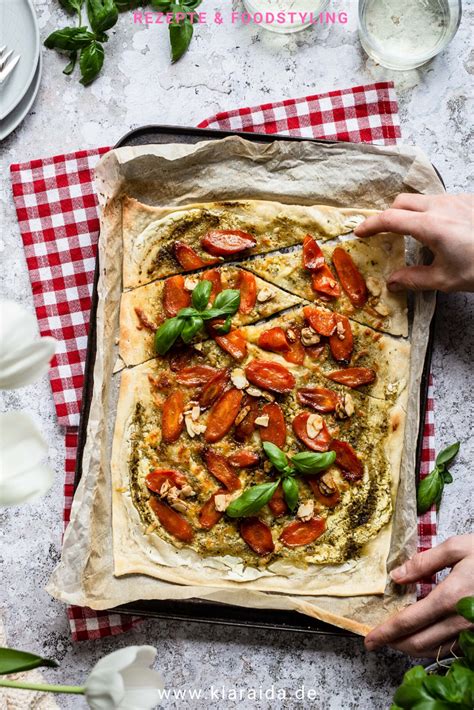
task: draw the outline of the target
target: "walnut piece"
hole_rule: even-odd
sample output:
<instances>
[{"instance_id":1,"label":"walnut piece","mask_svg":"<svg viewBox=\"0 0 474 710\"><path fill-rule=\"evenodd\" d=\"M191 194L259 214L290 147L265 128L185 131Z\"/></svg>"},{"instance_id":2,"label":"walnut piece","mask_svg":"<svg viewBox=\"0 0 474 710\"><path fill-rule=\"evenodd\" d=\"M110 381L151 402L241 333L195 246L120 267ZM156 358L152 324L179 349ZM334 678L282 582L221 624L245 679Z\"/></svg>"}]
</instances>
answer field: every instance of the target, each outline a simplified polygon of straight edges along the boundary
<instances>
[{"instance_id":1,"label":"walnut piece","mask_svg":"<svg viewBox=\"0 0 474 710\"><path fill-rule=\"evenodd\" d=\"M261 415L256 418L255 420L255 424L259 426L266 427L268 427L269 421L269 416L270 415L266 414L265 415Z\"/></svg>"},{"instance_id":2,"label":"walnut piece","mask_svg":"<svg viewBox=\"0 0 474 710\"><path fill-rule=\"evenodd\" d=\"M193 291L199 283L199 279L195 277L189 276L185 278L184 283L184 288L189 291Z\"/></svg>"},{"instance_id":3,"label":"walnut piece","mask_svg":"<svg viewBox=\"0 0 474 710\"><path fill-rule=\"evenodd\" d=\"M236 368L232 370L230 377L232 382L236 388L240 390L244 389L248 387L249 383L246 377L243 369L239 368Z\"/></svg>"},{"instance_id":4,"label":"walnut piece","mask_svg":"<svg viewBox=\"0 0 474 710\"><path fill-rule=\"evenodd\" d=\"M298 508L296 516L304 522L306 522L312 519L314 515L314 500L309 500L301 503Z\"/></svg>"},{"instance_id":5,"label":"walnut piece","mask_svg":"<svg viewBox=\"0 0 474 710\"><path fill-rule=\"evenodd\" d=\"M321 431L323 426L323 420L321 416L317 414L310 414L307 420L306 424L306 428L308 436L312 439L316 438Z\"/></svg>"},{"instance_id":6,"label":"walnut piece","mask_svg":"<svg viewBox=\"0 0 474 710\"><path fill-rule=\"evenodd\" d=\"M275 292L272 289L265 287L261 289L260 289L257 294L257 301L261 303L262 303L266 302L270 300L275 296Z\"/></svg>"},{"instance_id":7,"label":"walnut piece","mask_svg":"<svg viewBox=\"0 0 474 710\"><path fill-rule=\"evenodd\" d=\"M309 327L304 327L301 331L301 341L304 346L312 346L320 343L320 336L313 328Z\"/></svg>"}]
</instances>

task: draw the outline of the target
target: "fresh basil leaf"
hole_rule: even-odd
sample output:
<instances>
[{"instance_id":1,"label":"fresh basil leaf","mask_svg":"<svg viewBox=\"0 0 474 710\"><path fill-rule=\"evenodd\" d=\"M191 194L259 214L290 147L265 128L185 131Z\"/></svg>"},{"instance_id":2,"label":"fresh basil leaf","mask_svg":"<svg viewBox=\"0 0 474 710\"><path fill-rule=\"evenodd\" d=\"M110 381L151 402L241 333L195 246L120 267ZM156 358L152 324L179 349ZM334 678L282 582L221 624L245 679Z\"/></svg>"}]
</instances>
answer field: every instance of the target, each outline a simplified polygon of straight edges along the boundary
<instances>
[{"instance_id":1,"label":"fresh basil leaf","mask_svg":"<svg viewBox=\"0 0 474 710\"><path fill-rule=\"evenodd\" d=\"M249 488L241 495L230 504L226 510L226 514L233 518L242 517L255 514L271 499L279 484L279 479L274 482L266 483L253 486Z\"/></svg>"},{"instance_id":2,"label":"fresh basil leaf","mask_svg":"<svg viewBox=\"0 0 474 710\"><path fill-rule=\"evenodd\" d=\"M46 659L32 653L8 648L0 647L0 674L7 674L30 670L41 666L54 667L58 667L58 662L52 659Z\"/></svg>"},{"instance_id":3,"label":"fresh basil leaf","mask_svg":"<svg viewBox=\"0 0 474 710\"><path fill-rule=\"evenodd\" d=\"M199 316L194 316L185 320L181 333L181 338L185 343L189 343L192 339L202 328L204 324L202 318Z\"/></svg>"},{"instance_id":4,"label":"fresh basil leaf","mask_svg":"<svg viewBox=\"0 0 474 710\"><path fill-rule=\"evenodd\" d=\"M161 355L165 355L170 349L180 335L184 326L185 322L183 319L174 317L165 321L156 332L154 342L156 352Z\"/></svg>"},{"instance_id":5,"label":"fresh basil leaf","mask_svg":"<svg viewBox=\"0 0 474 710\"><path fill-rule=\"evenodd\" d=\"M62 7L67 11L71 13L76 13L80 14L83 6L84 0L59 0Z\"/></svg>"},{"instance_id":6,"label":"fresh basil leaf","mask_svg":"<svg viewBox=\"0 0 474 710\"><path fill-rule=\"evenodd\" d=\"M437 467L447 466L453 461L456 456L458 452L461 444L457 442L449 446L444 449L437 455L435 463Z\"/></svg>"},{"instance_id":7,"label":"fresh basil leaf","mask_svg":"<svg viewBox=\"0 0 474 710\"><path fill-rule=\"evenodd\" d=\"M317 473L327 468L334 463L337 454L333 451L328 452L322 453L301 452L292 457L291 463L299 474L308 475Z\"/></svg>"},{"instance_id":8,"label":"fresh basil leaf","mask_svg":"<svg viewBox=\"0 0 474 710\"><path fill-rule=\"evenodd\" d=\"M85 86L91 83L98 75L103 65L104 59L104 50L101 44L95 40L81 51L79 62L81 73L80 82Z\"/></svg>"},{"instance_id":9,"label":"fresh basil leaf","mask_svg":"<svg viewBox=\"0 0 474 710\"><path fill-rule=\"evenodd\" d=\"M220 326L214 328L215 332L219 335L225 335L229 333L231 329L232 322L232 318L229 314L225 320L225 322Z\"/></svg>"},{"instance_id":10,"label":"fresh basil leaf","mask_svg":"<svg viewBox=\"0 0 474 710\"><path fill-rule=\"evenodd\" d=\"M193 307L199 311L204 311L207 307L212 289L212 282L207 280L201 280L198 284L194 289L192 293L192 303Z\"/></svg>"},{"instance_id":11,"label":"fresh basil leaf","mask_svg":"<svg viewBox=\"0 0 474 710\"><path fill-rule=\"evenodd\" d=\"M446 469L442 468L440 471L440 475L441 475L445 484L449 484L453 482L453 477L450 472Z\"/></svg>"},{"instance_id":12,"label":"fresh basil leaf","mask_svg":"<svg viewBox=\"0 0 474 710\"><path fill-rule=\"evenodd\" d=\"M171 54L171 59L173 63L177 62L187 51L193 35L193 25L187 17L185 20L178 23L176 22L169 23L169 31Z\"/></svg>"},{"instance_id":13,"label":"fresh basil leaf","mask_svg":"<svg viewBox=\"0 0 474 710\"><path fill-rule=\"evenodd\" d=\"M471 623L474 623L474 596L467 596L462 598L458 601L456 605L456 609L457 613L461 615Z\"/></svg>"},{"instance_id":14,"label":"fresh basil leaf","mask_svg":"<svg viewBox=\"0 0 474 710\"><path fill-rule=\"evenodd\" d=\"M178 312L176 317L181 318L185 318L192 317L200 315L196 310L196 309L191 307L181 308Z\"/></svg>"},{"instance_id":15,"label":"fresh basil leaf","mask_svg":"<svg viewBox=\"0 0 474 710\"><path fill-rule=\"evenodd\" d=\"M474 632L467 630L465 630L460 633L458 641L466 662L468 666L471 670L474 670Z\"/></svg>"},{"instance_id":16,"label":"fresh basil leaf","mask_svg":"<svg viewBox=\"0 0 474 710\"><path fill-rule=\"evenodd\" d=\"M202 0L181 0L181 4L186 10L191 11L195 10L202 2Z\"/></svg>"},{"instance_id":17,"label":"fresh basil leaf","mask_svg":"<svg viewBox=\"0 0 474 710\"><path fill-rule=\"evenodd\" d=\"M458 660L455 660L452 664L450 669L444 679L446 682L443 689L445 693L444 699L449 702L456 704L455 706L470 708L474 708L474 672ZM430 688L429 681L432 676L430 676L425 682L425 687ZM443 697L440 692L439 689L437 697ZM433 689L438 688L434 684Z\"/></svg>"},{"instance_id":18,"label":"fresh basil leaf","mask_svg":"<svg viewBox=\"0 0 474 710\"><path fill-rule=\"evenodd\" d=\"M71 51L82 49L88 46L94 39L94 35L85 27L68 27L57 30L52 33L45 39L44 44L47 48L60 50Z\"/></svg>"},{"instance_id":19,"label":"fresh basil leaf","mask_svg":"<svg viewBox=\"0 0 474 710\"><path fill-rule=\"evenodd\" d=\"M89 21L92 28L95 33L105 32L115 25L118 19L118 10L115 4L114 0L87 0L87 12Z\"/></svg>"},{"instance_id":20,"label":"fresh basil leaf","mask_svg":"<svg viewBox=\"0 0 474 710\"><path fill-rule=\"evenodd\" d=\"M420 481L417 492L417 509L419 514L423 514L435 503L439 504L443 492L444 484L442 477L441 477L437 468L435 468L430 474Z\"/></svg>"},{"instance_id":21,"label":"fresh basil leaf","mask_svg":"<svg viewBox=\"0 0 474 710\"><path fill-rule=\"evenodd\" d=\"M277 470L281 471L287 467L289 462L287 456L279 447L274 444L270 442L263 442L263 448L266 455L273 465Z\"/></svg>"},{"instance_id":22,"label":"fresh basil leaf","mask_svg":"<svg viewBox=\"0 0 474 710\"><path fill-rule=\"evenodd\" d=\"M298 504L299 494L299 487L297 482L294 477L288 476L283 479L282 484L285 500L289 508L293 512Z\"/></svg>"},{"instance_id":23,"label":"fresh basil leaf","mask_svg":"<svg viewBox=\"0 0 474 710\"><path fill-rule=\"evenodd\" d=\"M201 317L205 320L211 320L215 318L219 318L227 315L226 313L221 310L214 307L212 307L200 313Z\"/></svg>"},{"instance_id":24,"label":"fresh basil leaf","mask_svg":"<svg viewBox=\"0 0 474 710\"><path fill-rule=\"evenodd\" d=\"M115 3L119 12L129 11L135 9L140 6L144 6L147 4L147 0L115 0Z\"/></svg>"},{"instance_id":25,"label":"fresh basil leaf","mask_svg":"<svg viewBox=\"0 0 474 710\"><path fill-rule=\"evenodd\" d=\"M234 315L237 311L240 305L240 290L236 289L226 289L217 294L214 302L213 307L220 310L222 314L230 315Z\"/></svg>"},{"instance_id":26,"label":"fresh basil leaf","mask_svg":"<svg viewBox=\"0 0 474 710\"><path fill-rule=\"evenodd\" d=\"M68 75L72 74L74 70L76 64L77 58L77 52L75 51L70 53L70 60L69 62L63 70L63 74Z\"/></svg>"},{"instance_id":27,"label":"fresh basil leaf","mask_svg":"<svg viewBox=\"0 0 474 710\"><path fill-rule=\"evenodd\" d=\"M170 9L172 5L172 1L170 0L151 0L151 3L152 7L158 10L163 12L167 12L171 10Z\"/></svg>"}]
</instances>

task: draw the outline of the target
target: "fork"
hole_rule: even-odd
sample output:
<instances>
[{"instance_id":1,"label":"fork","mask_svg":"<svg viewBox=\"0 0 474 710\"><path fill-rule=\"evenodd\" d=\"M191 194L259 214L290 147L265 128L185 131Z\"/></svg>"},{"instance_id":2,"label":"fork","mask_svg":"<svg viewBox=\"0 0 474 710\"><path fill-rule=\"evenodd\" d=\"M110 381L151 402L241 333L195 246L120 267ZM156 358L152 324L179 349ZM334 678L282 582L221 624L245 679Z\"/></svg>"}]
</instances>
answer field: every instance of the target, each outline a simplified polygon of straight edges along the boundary
<instances>
[{"instance_id":1,"label":"fork","mask_svg":"<svg viewBox=\"0 0 474 710\"><path fill-rule=\"evenodd\" d=\"M0 48L0 85L8 78L20 59L21 55L19 53L17 56L13 57L14 50L7 51L7 46L5 45Z\"/></svg>"}]
</instances>

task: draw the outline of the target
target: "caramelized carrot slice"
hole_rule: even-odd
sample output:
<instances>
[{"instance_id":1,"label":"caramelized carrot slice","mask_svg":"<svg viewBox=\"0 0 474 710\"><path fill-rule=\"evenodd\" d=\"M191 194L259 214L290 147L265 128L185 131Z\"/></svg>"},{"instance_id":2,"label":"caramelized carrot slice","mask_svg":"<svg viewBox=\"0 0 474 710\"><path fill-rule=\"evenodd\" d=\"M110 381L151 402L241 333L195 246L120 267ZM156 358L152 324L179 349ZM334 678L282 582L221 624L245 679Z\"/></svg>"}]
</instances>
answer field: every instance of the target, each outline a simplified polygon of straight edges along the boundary
<instances>
[{"instance_id":1,"label":"caramelized carrot slice","mask_svg":"<svg viewBox=\"0 0 474 710\"><path fill-rule=\"evenodd\" d=\"M300 333L296 331L297 333L297 338L294 342L290 343L289 350L282 356L289 362L300 365L304 363L305 358L306 354L306 350L302 343L300 339Z\"/></svg>"},{"instance_id":2,"label":"caramelized carrot slice","mask_svg":"<svg viewBox=\"0 0 474 710\"><path fill-rule=\"evenodd\" d=\"M222 284L220 272L216 268L208 271L202 276L202 280L210 281L212 285L212 289L210 295L209 302L213 303L217 294L222 291Z\"/></svg>"},{"instance_id":3,"label":"caramelized carrot slice","mask_svg":"<svg viewBox=\"0 0 474 710\"><path fill-rule=\"evenodd\" d=\"M259 427L259 432L261 440L270 442L281 448L283 447L286 441L286 425L282 409L276 402L265 404L262 410L262 415L268 415L269 418L268 427Z\"/></svg>"},{"instance_id":4,"label":"caramelized carrot slice","mask_svg":"<svg viewBox=\"0 0 474 710\"><path fill-rule=\"evenodd\" d=\"M238 360L243 359L247 353L247 341L245 335L239 330L234 330L223 336L216 336L215 340L221 348L227 352L233 357Z\"/></svg>"},{"instance_id":5,"label":"caramelized carrot slice","mask_svg":"<svg viewBox=\"0 0 474 710\"><path fill-rule=\"evenodd\" d=\"M245 271L241 271L239 275L238 287L240 290L240 301L239 312L246 315L250 313L255 306L257 293L256 280L254 275Z\"/></svg>"},{"instance_id":6,"label":"caramelized carrot slice","mask_svg":"<svg viewBox=\"0 0 474 710\"><path fill-rule=\"evenodd\" d=\"M342 247L337 247L334 251L332 257L333 263L344 290L347 294L354 305L358 307L363 307L367 301L368 294L366 284L364 279L349 253L345 251Z\"/></svg>"},{"instance_id":7,"label":"caramelized carrot slice","mask_svg":"<svg viewBox=\"0 0 474 710\"><path fill-rule=\"evenodd\" d=\"M212 405L215 400L223 393L228 381L228 370L216 371L216 374L211 377L204 386L198 399L199 404L202 409L204 409Z\"/></svg>"},{"instance_id":8,"label":"caramelized carrot slice","mask_svg":"<svg viewBox=\"0 0 474 710\"><path fill-rule=\"evenodd\" d=\"M153 492L160 493L162 487L165 482L168 481L174 486L181 488L187 483L186 477L181 473L179 471L167 469L155 469L148 474L145 479L146 486Z\"/></svg>"},{"instance_id":9,"label":"caramelized carrot slice","mask_svg":"<svg viewBox=\"0 0 474 710\"><path fill-rule=\"evenodd\" d=\"M337 405L340 399L338 393L329 389L309 386L300 388L297 392L297 398L298 402L304 405L309 406L319 412L327 413L335 411Z\"/></svg>"},{"instance_id":10,"label":"caramelized carrot slice","mask_svg":"<svg viewBox=\"0 0 474 710\"><path fill-rule=\"evenodd\" d=\"M347 317L339 314L335 314L336 324L336 329L329 339L329 344L332 356L337 361L343 364L349 364L352 355L353 347L353 337L350 322Z\"/></svg>"},{"instance_id":11,"label":"caramelized carrot slice","mask_svg":"<svg viewBox=\"0 0 474 710\"><path fill-rule=\"evenodd\" d=\"M189 306L191 302L191 295L184 287L184 277L181 275L177 275L166 279L164 283L163 298L163 305L165 312L168 317L172 317L176 316L179 310Z\"/></svg>"},{"instance_id":12,"label":"caramelized carrot slice","mask_svg":"<svg viewBox=\"0 0 474 710\"><path fill-rule=\"evenodd\" d=\"M196 365L194 366L186 367L179 371L175 378L177 382L186 386L196 386L206 384L212 378L220 372L212 367L205 365Z\"/></svg>"},{"instance_id":13,"label":"caramelized carrot slice","mask_svg":"<svg viewBox=\"0 0 474 710\"><path fill-rule=\"evenodd\" d=\"M303 310L305 319L309 324L318 334L329 337L332 334L336 327L336 321L334 312L316 307L312 306L305 306Z\"/></svg>"},{"instance_id":14,"label":"caramelized carrot slice","mask_svg":"<svg viewBox=\"0 0 474 710\"><path fill-rule=\"evenodd\" d=\"M321 489L319 485L319 477L313 476L307 476L306 479L311 488L315 498L320 503L327 507L331 508L335 507L338 503L340 499L340 493L339 489L336 484L334 484L335 488L334 492L329 496L324 494Z\"/></svg>"},{"instance_id":15,"label":"caramelized carrot slice","mask_svg":"<svg viewBox=\"0 0 474 710\"><path fill-rule=\"evenodd\" d=\"M315 292L331 299L339 297L341 292L339 285L328 265L324 264L321 268L311 274L312 283L312 287Z\"/></svg>"},{"instance_id":16,"label":"caramelized carrot slice","mask_svg":"<svg viewBox=\"0 0 474 710\"><path fill-rule=\"evenodd\" d=\"M260 556L268 555L274 551L274 545L270 528L263 521L256 517L249 517L242 520L240 524L240 534L249 547Z\"/></svg>"},{"instance_id":17,"label":"caramelized carrot slice","mask_svg":"<svg viewBox=\"0 0 474 710\"><path fill-rule=\"evenodd\" d=\"M283 365L271 361L257 360L252 360L245 368L246 378L253 384L266 390L270 390L279 393L287 393L291 391L295 384L295 378Z\"/></svg>"},{"instance_id":18,"label":"caramelized carrot slice","mask_svg":"<svg viewBox=\"0 0 474 710\"><path fill-rule=\"evenodd\" d=\"M288 512L288 507L284 497L283 489L281 483L277 488L268 504L269 507L274 516L277 517L284 515Z\"/></svg>"},{"instance_id":19,"label":"caramelized carrot slice","mask_svg":"<svg viewBox=\"0 0 474 710\"><path fill-rule=\"evenodd\" d=\"M197 254L197 252L190 246L177 240L174 245L174 256L184 270L192 270L200 268L204 266L220 263L218 259L205 260Z\"/></svg>"},{"instance_id":20,"label":"caramelized carrot slice","mask_svg":"<svg viewBox=\"0 0 474 710\"><path fill-rule=\"evenodd\" d=\"M336 452L336 458L335 462L341 470L344 477L351 482L359 480L363 477L363 465L352 446L347 442L335 439L332 439L329 449Z\"/></svg>"},{"instance_id":21,"label":"caramelized carrot slice","mask_svg":"<svg viewBox=\"0 0 474 710\"><path fill-rule=\"evenodd\" d=\"M315 271L321 268L325 263L325 259L321 249L314 238L309 234L304 238L303 245L303 267L308 270Z\"/></svg>"},{"instance_id":22,"label":"caramelized carrot slice","mask_svg":"<svg viewBox=\"0 0 474 710\"><path fill-rule=\"evenodd\" d=\"M353 368L349 368L335 371L327 375L328 378L340 384L343 384L349 387L354 388L364 385L373 383L376 378L376 371L370 368L357 367Z\"/></svg>"},{"instance_id":23,"label":"caramelized carrot slice","mask_svg":"<svg viewBox=\"0 0 474 710\"><path fill-rule=\"evenodd\" d=\"M233 466L239 468L249 468L258 465L260 460L260 456L254 451L242 449L229 456L228 459L229 463Z\"/></svg>"},{"instance_id":24,"label":"caramelized carrot slice","mask_svg":"<svg viewBox=\"0 0 474 710\"><path fill-rule=\"evenodd\" d=\"M212 475L230 491L234 491L241 488L241 483L239 478L230 465L227 458L210 448L206 448L203 452L203 457L207 468Z\"/></svg>"},{"instance_id":25,"label":"caramelized carrot slice","mask_svg":"<svg viewBox=\"0 0 474 710\"><path fill-rule=\"evenodd\" d=\"M322 420L322 426L318 434L313 438L309 435L307 425L308 420L311 415L309 412L302 412L294 418L292 425L295 435L311 450L319 452L324 452L328 450L331 440L331 436L325 422Z\"/></svg>"},{"instance_id":26,"label":"caramelized carrot slice","mask_svg":"<svg viewBox=\"0 0 474 710\"><path fill-rule=\"evenodd\" d=\"M150 498L150 506L165 530L179 540L183 542L189 542L193 539L194 533L192 527L189 522L176 511L157 498Z\"/></svg>"},{"instance_id":27,"label":"caramelized carrot slice","mask_svg":"<svg viewBox=\"0 0 474 710\"><path fill-rule=\"evenodd\" d=\"M274 352L286 352L291 348L287 340L286 333L281 327L275 327L261 333L258 340L258 344L262 349Z\"/></svg>"},{"instance_id":28,"label":"caramelized carrot slice","mask_svg":"<svg viewBox=\"0 0 474 710\"><path fill-rule=\"evenodd\" d=\"M315 517L310 520L305 522L301 521L295 521L286 526L283 530L280 536L280 540L288 547L302 546L312 543L324 533L326 526L325 518Z\"/></svg>"},{"instance_id":29,"label":"caramelized carrot slice","mask_svg":"<svg viewBox=\"0 0 474 710\"><path fill-rule=\"evenodd\" d=\"M251 436L256 429L255 420L259 414L259 405L257 399L246 394L243 403L242 410L247 411L246 415L242 419L236 426L234 432L234 438L238 441L243 442Z\"/></svg>"},{"instance_id":30,"label":"caramelized carrot slice","mask_svg":"<svg viewBox=\"0 0 474 710\"><path fill-rule=\"evenodd\" d=\"M204 436L205 441L209 443L215 443L224 437L230 430L236 418L240 408L243 396L242 391L232 388L223 393L213 405L209 412L207 427Z\"/></svg>"},{"instance_id":31,"label":"caramelized carrot slice","mask_svg":"<svg viewBox=\"0 0 474 710\"><path fill-rule=\"evenodd\" d=\"M168 396L163 405L162 412L162 435L164 443L172 443L176 441L182 433L184 426L184 398L183 393L179 390L175 390Z\"/></svg>"},{"instance_id":32,"label":"caramelized carrot slice","mask_svg":"<svg viewBox=\"0 0 474 710\"><path fill-rule=\"evenodd\" d=\"M198 515L198 519L201 527L206 530L212 529L219 521L222 517L223 513L216 510L215 503L215 496L222 494L226 494L227 490L223 489L219 489L208 499L201 509Z\"/></svg>"},{"instance_id":33,"label":"caramelized carrot slice","mask_svg":"<svg viewBox=\"0 0 474 710\"><path fill-rule=\"evenodd\" d=\"M240 230L212 230L201 240L201 245L204 250L214 256L231 256L240 253L253 247L256 245L256 240L252 235Z\"/></svg>"}]
</instances>

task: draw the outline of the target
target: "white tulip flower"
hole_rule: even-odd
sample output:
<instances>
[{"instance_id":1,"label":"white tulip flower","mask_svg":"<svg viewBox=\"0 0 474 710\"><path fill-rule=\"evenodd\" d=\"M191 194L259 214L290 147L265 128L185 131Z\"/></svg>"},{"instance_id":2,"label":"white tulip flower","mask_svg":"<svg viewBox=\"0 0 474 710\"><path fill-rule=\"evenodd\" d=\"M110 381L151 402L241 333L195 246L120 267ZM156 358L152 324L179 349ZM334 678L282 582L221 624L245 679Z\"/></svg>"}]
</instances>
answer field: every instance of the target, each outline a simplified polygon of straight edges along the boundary
<instances>
[{"instance_id":1,"label":"white tulip flower","mask_svg":"<svg viewBox=\"0 0 474 710\"><path fill-rule=\"evenodd\" d=\"M160 674L149 667L155 661L157 650L150 646L131 646L116 651L99 660L92 670L85 684L85 695L90 708L94 710L151 710L157 706L162 699L161 692L164 686Z\"/></svg>"},{"instance_id":2,"label":"white tulip flower","mask_svg":"<svg viewBox=\"0 0 474 710\"><path fill-rule=\"evenodd\" d=\"M38 329L35 316L27 311L17 303L5 300L0 302L0 389L15 389L31 383L45 373L48 369L50 360L54 354L56 342L54 338L50 337L37 338Z\"/></svg>"},{"instance_id":3,"label":"white tulip flower","mask_svg":"<svg viewBox=\"0 0 474 710\"><path fill-rule=\"evenodd\" d=\"M19 411L11 411L0 415L0 506L10 506L28 502L45 494L51 486L54 478L54 473L43 461L47 454L48 450L46 443L38 430L28 415Z\"/></svg>"}]
</instances>

